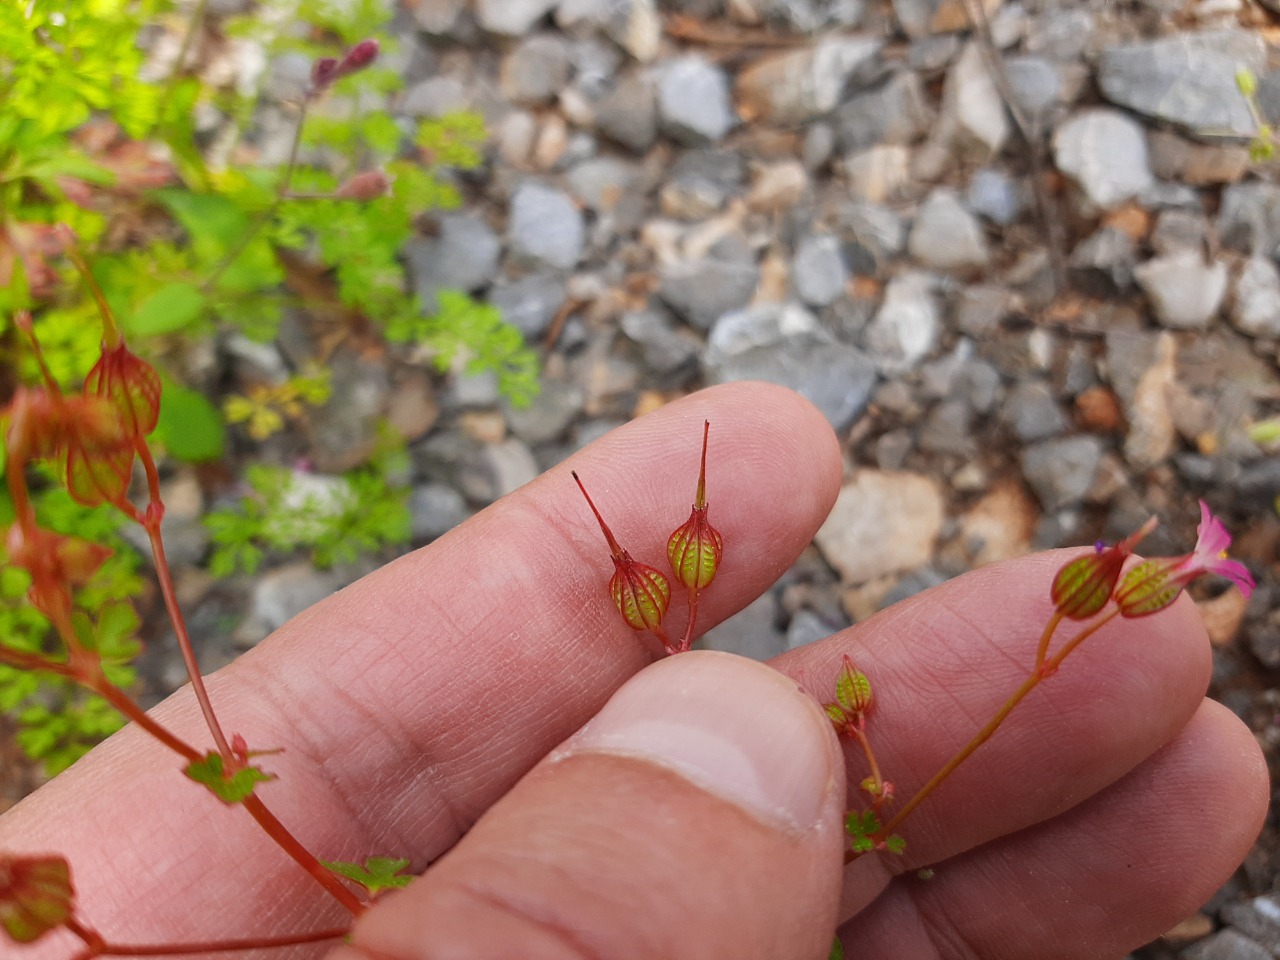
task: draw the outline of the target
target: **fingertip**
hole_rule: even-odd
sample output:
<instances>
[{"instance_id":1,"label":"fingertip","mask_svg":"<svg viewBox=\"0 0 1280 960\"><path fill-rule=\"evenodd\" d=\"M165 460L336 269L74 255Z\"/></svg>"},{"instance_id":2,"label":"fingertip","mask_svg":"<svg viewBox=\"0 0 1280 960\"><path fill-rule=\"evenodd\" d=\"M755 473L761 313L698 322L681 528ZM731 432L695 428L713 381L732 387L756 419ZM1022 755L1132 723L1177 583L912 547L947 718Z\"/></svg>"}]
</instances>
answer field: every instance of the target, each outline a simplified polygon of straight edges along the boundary
<instances>
[{"instance_id":1,"label":"fingertip","mask_svg":"<svg viewBox=\"0 0 1280 960\"><path fill-rule=\"evenodd\" d=\"M829 947L837 911L842 859L843 764L828 720L794 683L761 664L724 654L703 651L662 660L628 681L589 724L524 778L427 876L373 908L357 925L353 942L370 957L416 960L446 955L460 960L501 955L547 958L602 956L671 960L716 955L778 960L815 956Z\"/></svg>"}]
</instances>

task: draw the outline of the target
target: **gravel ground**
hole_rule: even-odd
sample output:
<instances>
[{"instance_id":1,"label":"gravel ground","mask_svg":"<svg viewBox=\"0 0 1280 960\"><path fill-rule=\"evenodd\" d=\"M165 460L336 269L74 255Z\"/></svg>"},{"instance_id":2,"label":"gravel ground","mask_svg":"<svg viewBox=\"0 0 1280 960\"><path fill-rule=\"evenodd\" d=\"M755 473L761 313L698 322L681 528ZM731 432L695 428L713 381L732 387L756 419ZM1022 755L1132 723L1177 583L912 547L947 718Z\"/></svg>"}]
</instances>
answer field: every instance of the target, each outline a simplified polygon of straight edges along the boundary
<instances>
[{"instance_id":1,"label":"gravel ground","mask_svg":"<svg viewBox=\"0 0 1280 960\"><path fill-rule=\"evenodd\" d=\"M763 658L829 634L915 592L988 562L1048 547L1118 539L1153 513L1166 522L1149 545L1158 554L1192 543L1199 497L1226 519L1260 587L1247 603L1233 591L1203 601L1215 645L1214 695L1244 718L1275 765L1280 629L1276 559L1280 463L1251 428L1280 412L1280 195L1275 165L1249 159L1257 122L1235 85L1238 68L1255 74L1262 116L1280 118L1272 11L1239 0L987 3L987 29L974 32L959 0L559 0L415 0L396 19L406 86L387 105L406 120L468 107L483 112L494 137L483 169L460 178L465 207L436 217L404 253L419 294L459 285L501 307L532 343L549 342L542 394L529 410L510 409L489 377L433 377L411 356L334 356L336 399L310 430L312 462L333 464L389 416L411 444L415 544L424 543L614 426L702 385L756 377L794 387L817 404L846 443L847 484L830 522L779 585L705 641ZM175 550L194 564L180 575L209 667L225 662L296 612L370 568L315 571L304 561L280 562L252 580L211 581L197 566L207 547L197 518L211 491L207 477L180 474L169 480ZM1280 957L1280 892L1274 819L1242 869L1205 909L1139 956L1196 960ZM230 383L288 367L304 323L264 351L225 337L218 352ZM270 157L290 131L267 121L289 85L289 63L273 63L258 147ZM177 663L158 653L146 664L154 696L178 683Z\"/></svg>"}]
</instances>

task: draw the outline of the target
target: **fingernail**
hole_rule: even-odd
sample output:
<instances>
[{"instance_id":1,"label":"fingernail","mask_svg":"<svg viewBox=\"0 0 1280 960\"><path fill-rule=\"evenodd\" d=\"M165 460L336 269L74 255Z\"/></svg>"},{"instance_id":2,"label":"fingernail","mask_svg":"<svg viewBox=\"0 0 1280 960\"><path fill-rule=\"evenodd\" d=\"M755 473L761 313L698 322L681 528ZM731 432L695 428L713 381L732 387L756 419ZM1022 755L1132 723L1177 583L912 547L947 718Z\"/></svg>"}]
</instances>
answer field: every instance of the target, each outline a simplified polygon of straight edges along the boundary
<instances>
[{"instance_id":1,"label":"fingernail","mask_svg":"<svg viewBox=\"0 0 1280 960\"><path fill-rule=\"evenodd\" d=\"M700 787L736 805L758 819L792 830L805 830L818 823L835 785L838 760L835 739L821 709L786 676L760 663L729 654L701 651L669 657L649 667L622 685L602 710L554 755L553 759L590 752L629 756L666 767Z\"/></svg>"}]
</instances>

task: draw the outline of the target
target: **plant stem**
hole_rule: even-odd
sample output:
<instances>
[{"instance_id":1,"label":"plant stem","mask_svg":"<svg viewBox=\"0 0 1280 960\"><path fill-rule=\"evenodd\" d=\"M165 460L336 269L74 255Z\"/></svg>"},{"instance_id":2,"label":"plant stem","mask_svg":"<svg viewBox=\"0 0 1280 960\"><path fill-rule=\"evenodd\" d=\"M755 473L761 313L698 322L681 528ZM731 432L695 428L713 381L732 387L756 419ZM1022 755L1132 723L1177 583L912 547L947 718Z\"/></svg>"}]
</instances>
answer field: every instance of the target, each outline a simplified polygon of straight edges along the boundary
<instances>
[{"instance_id":1,"label":"plant stem","mask_svg":"<svg viewBox=\"0 0 1280 960\"><path fill-rule=\"evenodd\" d=\"M218 752L228 764L233 761L233 754L212 706L176 594L171 569L166 557L161 530L163 511L157 466L147 444L140 440L134 445L147 477L150 503L141 521L149 537L157 578L191 685Z\"/></svg>"},{"instance_id":2,"label":"plant stem","mask_svg":"<svg viewBox=\"0 0 1280 960\"><path fill-rule=\"evenodd\" d=\"M163 94L163 102L167 104L173 96L178 80L182 76L184 63L191 49L196 34L202 26L208 0L198 0L195 8L188 19L187 24L173 68L167 78Z\"/></svg>"},{"instance_id":3,"label":"plant stem","mask_svg":"<svg viewBox=\"0 0 1280 960\"><path fill-rule=\"evenodd\" d=\"M688 652L694 637L694 632L698 614L699 590L695 588L689 588L688 593L689 600L688 615L688 622L678 652Z\"/></svg>"},{"instance_id":4,"label":"plant stem","mask_svg":"<svg viewBox=\"0 0 1280 960\"><path fill-rule=\"evenodd\" d=\"M68 930L85 942L86 947L74 955L74 960L87 960L102 956L131 956L135 957L174 956L211 952L229 952L256 949L270 949L288 946L321 942L342 937L349 933L349 928L338 928L260 938L248 937L175 944L130 944L108 943L95 931L72 918L63 923Z\"/></svg>"},{"instance_id":5,"label":"plant stem","mask_svg":"<svg viewBox=\"0 0 1280 960\"><path fill-rule=\"evenodd\" d=\"M149 716L130 696L99 672L97 677L81 681L84 686L106 699L117 711L189 762L196 762L202 757L199 752Z\"/></svg>"},{"instance_id":6,"label":"plant stem","mask_svg":"<svg viewBox=\"0 0 1280 960\"><path fill-rule=\"evenodd\" d=\"M846 728L858 741L861 745L865 754L876 791L872 806L879 806L883 800L884 788L884 780L873 751L863 729L851 723Z\"/></svg>"},{"instance_id":7,"label":"plant stem","mask_svg":"<svg viewBox=\"0 0 1280 960\"><path fill-rule=\"evenodd\" d=\"M1016 706L1047 677L1055 673L1067 656L1082 642L1119 614L1116 608L1069 640L1058 653L1037 668L1026 678L985 726L955 755L908 801L884 825L876 836L881 840L888 836L944 781L971 755L991 737Z\"/></svg>"},{"instance_id":8,"label":"plant stem","mask_svg":"<svg viewBox=\"0 0 1280 960\"><path fill-rule=\"evenodd\" d=\"M331 871L322 864L275 816L255 794L251 794L241 803L276 844L318 882L346 909L354 916L360 916L367 906Z\"/></svg>"},{"instance_id":9,"label":"plant stem","mask_svg":"<svg viewBox=\"0 0 1280 960\"><path fill-rule=\"evenodd\" d=\"M256 236L275 214L288 194L293 172L296 166L302 132L310 102L305 96L299 109L299 116L294 132L286 165L277 188L275 197L270 205L250 222L236 245L218 264L200 286L202 292L207 293L213 289L226 271L245 251Z\"/></svg>"},{"instance_id":10,"label":"plant stem","mask_svg":"<svg viewBox=\"0 0 1280 960\"><path fill-rule=\"evenodd\" d=\"M1037 651L1034 669L1039 670L1044 664L1052 636L1063 619L1063 615L1061 611L1056 610L1047 623L1044 631L1041 636Z\"/></svg>"}]
</instances>

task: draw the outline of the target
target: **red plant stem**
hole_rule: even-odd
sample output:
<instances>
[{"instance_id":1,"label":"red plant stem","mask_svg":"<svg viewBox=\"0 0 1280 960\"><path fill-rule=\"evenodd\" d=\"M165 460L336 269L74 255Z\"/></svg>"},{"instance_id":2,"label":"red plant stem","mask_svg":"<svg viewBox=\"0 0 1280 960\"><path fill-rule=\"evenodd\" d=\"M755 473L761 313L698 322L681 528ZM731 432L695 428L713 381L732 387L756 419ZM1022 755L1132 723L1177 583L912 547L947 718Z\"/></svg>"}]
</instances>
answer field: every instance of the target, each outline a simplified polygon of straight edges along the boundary
<instances>
[{"instance_id":1,"label":"red plant stem","mask_svg":"<svg viewBox=\"0 0 1280 960\"><path fill-rule=\"evenodd\" d=\"M689 588L688 593L689 602L688 615L688 622L678 652L687 652L691 648L698 614L699 590L695 588Z\"/></svg>"},{"instance_id":2,"label":"red plant stem","mask_svg":"<svg viewBox=\"0 0 1280 960\"><path fill-rule=\"evenodd\" d=\"M983 728L954 756L909 800L884 825L876 835L877 839L883 841L944 781L971 755L992 736L1016 706L1047 677L1052 675L1071 652L1082 642L1119 614L1117 607L1067 642L1058 653L1031 673ZM846 856L846 862L850 862L857 857L850 851Z\"/></svg>"},{"instance_id":3,"label":"red plant stem","mask_svg":"<svg viewBox=\"0 0 1280 960\"><path fill-rule=\"evenodd\" d=\"M872 778L876 788L876 798L873 802L873 806L878 806L883 799L884 781L882 774L870 744L862 728L851 723L845 727L858 741L861 745L867 760Z\"/></svg>"},{"instance_id":4,"label":"red plant stem","mask_svg":"<svg viewBox=\"0 0 1280 960\"><path fill-rule=\"evenodd\" d=\"M23 651L0 645L0 662L15 669L26 671L45 671L68 679L75 680L75 675L67 663L52 659L43 655Z\"/></svg>"},{"instance_id":5,"label":"red plant stem","mask_svg":"<svg viewBox=\"0 0 1280 960\"><path fill-rule=\"evenodd\" d=\"M1041 636L1036 655L1035 667L1038 671L1044 664L1052 636L1063 619L1063 611L1057 610L1050 618Z\"/></svg>"},{"instance_id":6,"label":"red plant stem","mask_svg":"<svg viewBox=\"0 0 1280 960\"><path fill-rule=\"evenodd\" d=\"M140 441L135 445L147 477L151 507L140 517L150 539L157 576L192 686L218 750L228 767L239 764L226 739L212 707L176 595L160 528L163 511L156 465L147 445ZM252 794L241 803L268 836L355 916L364 910L364 904L284 826L256 795Z\"/></svg>"},{"instance_id":7,"label":"red plant stem","mask_svg":"<svg viewBox=\"0 0 1280 960\"><path fill-rule=\"evenodd\" d=\"M321 942L342 937L349 933L349 928L338 928L260 938L252 937L173 944L123 944L106 942L101 935L72 918L63 923L67 929L85 942L86 948L75 954L73 960L88 960L101 956L131 956L136 957L173 956L211 952L226 952L273 948Z\"/></svg>"},{"instance_id":8,"label":"red plant stem","mask_svg":"<svg viewBox=\"0 0 1280 960\"><path fill-rule=\"evenodd\" d=\"M80 680L82 684L108 701L113 707L130 721L135 723L156 739L189 762L195 762L202 758L198 751L153 719L130 697L100 673L96 678Z\"/></svg>"},{"instance_id":9,"label":"red plant stem","mask_svg":"<svg viewBox=\"0 0 1280 960\"><path fill-rule=\"evenodd\" d=\"M360 916L367 906L331 871L327 868L281 823L256 794L250 794L241 804L276 844L308 873L347 910L354 916Z\"/></svg>"},{"instance_id":10,"label":"red plant stem","mask_svg":"<svg viewBox=\"0 0 1280 960\"><path fill-rule=\"evenodd\" d=\"M212 706L176 594L171 569L166 557L161 530L161 520L163 512L158 473L154 459L146 443L139 439L134 445L147 477L150 502L149 510L140 519L148 535L153 555L157 578L191 685L218 752L229 765L234 760L231 749Z\"/></svg>"}]
</instances>

